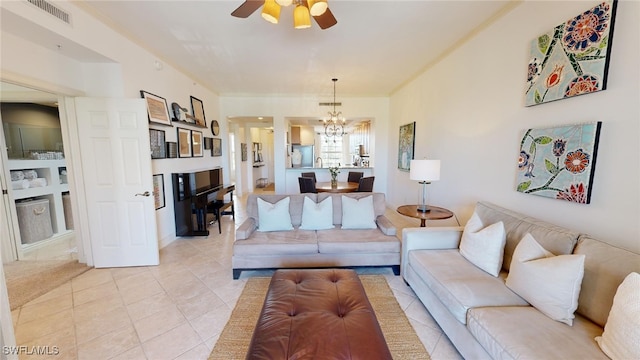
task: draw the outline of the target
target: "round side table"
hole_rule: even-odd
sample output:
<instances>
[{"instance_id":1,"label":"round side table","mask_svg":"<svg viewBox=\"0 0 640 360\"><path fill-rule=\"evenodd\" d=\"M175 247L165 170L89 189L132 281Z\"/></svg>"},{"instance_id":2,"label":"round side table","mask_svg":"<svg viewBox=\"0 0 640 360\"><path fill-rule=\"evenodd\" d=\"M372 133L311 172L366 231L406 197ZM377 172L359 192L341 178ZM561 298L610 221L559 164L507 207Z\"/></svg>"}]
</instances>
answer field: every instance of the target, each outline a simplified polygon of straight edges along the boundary
<instances>
[{"instance_id":1,"label":"round side table","mask_svg":"<svg viewBox=\"0 0 640 360\"><path fill-rule=\"evenodd\" d=\"M420 219L421 221L420 227L426 227L426 220L439 220L451 218L454 214L449 210L444 208L433 206L428 205L430 211L426 212L422 212L417 210L418 205L404 205L397 208L397 212L403 215L411 217Z\"/></svg>"}]
</instances>

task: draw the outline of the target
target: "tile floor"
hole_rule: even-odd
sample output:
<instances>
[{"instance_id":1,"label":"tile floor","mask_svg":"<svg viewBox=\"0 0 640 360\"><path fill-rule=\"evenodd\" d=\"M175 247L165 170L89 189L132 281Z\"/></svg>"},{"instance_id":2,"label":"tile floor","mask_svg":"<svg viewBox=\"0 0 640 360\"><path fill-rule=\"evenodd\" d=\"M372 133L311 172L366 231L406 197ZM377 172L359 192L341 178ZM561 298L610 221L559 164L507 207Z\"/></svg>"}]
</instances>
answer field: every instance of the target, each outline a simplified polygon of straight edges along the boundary
<instances>
[{"instance_id":1,"label":"tile floor","mask_svg":"<svg viewBox=\"0 0 640 360\"><path fill-rule=\"evenodd\" d=\"M34 346L48 346L52 353L57 348L61 356L49 358L66 359L194 359L207 359L231 313L248 277L269 274L269 272L243 272L240 280L232 280L231 259L234 226L240 224L245 217L242 207L237 207L235 224L228 215L223 218L223 235L218 235L216 227L210 227L211 235L206 238L180 238L160 251L160 266L124 268L93 269L12 312L16 338L19 345ZM410 289L387 268L364 268L359 272L384 274L400 304L433 359L460 359L461 357ZM408 221L389 210L389 216L392 221ZM24 359L40 359L48 356L23 356ZM243 198L235 203L243 203Z\"/></svg>"}]
</instances>

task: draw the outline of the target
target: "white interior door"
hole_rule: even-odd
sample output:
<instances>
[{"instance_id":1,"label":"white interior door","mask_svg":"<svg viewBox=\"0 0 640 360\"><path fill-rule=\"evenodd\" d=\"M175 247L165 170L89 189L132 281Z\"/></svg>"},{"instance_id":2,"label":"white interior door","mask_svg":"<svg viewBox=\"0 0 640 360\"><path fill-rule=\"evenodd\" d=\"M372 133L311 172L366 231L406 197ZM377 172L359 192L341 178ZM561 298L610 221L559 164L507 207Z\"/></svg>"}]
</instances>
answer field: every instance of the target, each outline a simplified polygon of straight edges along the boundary
<instances>
[{"instance_id":1,"label":"white interior door","mask_svg":"<svg viewBox=\"0 0 640 360\"><path fill-rule=\"evenodd\" d=\"M95 267L114 267L158 265L159 259L154 200L152 195L152 171L150 153L148 124L146 107L143 99L116 99L76 98L75 102L82 168L89 225L89 231L91 250Z\"/></svg>"}]
</instances>

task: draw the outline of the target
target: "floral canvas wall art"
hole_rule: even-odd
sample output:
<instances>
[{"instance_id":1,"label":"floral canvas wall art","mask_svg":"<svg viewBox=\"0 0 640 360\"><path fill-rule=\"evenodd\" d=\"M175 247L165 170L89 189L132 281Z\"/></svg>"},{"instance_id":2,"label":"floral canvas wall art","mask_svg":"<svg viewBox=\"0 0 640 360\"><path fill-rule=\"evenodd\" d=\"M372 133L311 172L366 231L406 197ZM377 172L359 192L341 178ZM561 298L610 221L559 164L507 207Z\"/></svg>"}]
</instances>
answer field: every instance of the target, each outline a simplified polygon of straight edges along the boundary
<instances>
[{"instance_id":1,"label":"floral canvas wall art","mask_svg":"<svg viewBox=\"0 0 640 360\"><path fill-rule=\"evenodd\" d=\"M520 151L518 159L517 186L517 191L525 193L585 204L590 203L593 179L600 132L601 122L541 129L527 129L520 142Z\"/></svg>"},{"instance_id":2,"label":"floral canvas wall art","mask_svg":"<svg viewBox=\"0 0 640 360\"><path fill-rule=\"evenodd\" d=\"M557 26L547 33L540 36L532 41L530 47L530 60L528 66L525 99L525 105L530 106L561 99L594 92L606 89L607 76L617 1L605 1L567 21ZM552 9L553 3L548 6Z\"/></svg>"}]
</instances>

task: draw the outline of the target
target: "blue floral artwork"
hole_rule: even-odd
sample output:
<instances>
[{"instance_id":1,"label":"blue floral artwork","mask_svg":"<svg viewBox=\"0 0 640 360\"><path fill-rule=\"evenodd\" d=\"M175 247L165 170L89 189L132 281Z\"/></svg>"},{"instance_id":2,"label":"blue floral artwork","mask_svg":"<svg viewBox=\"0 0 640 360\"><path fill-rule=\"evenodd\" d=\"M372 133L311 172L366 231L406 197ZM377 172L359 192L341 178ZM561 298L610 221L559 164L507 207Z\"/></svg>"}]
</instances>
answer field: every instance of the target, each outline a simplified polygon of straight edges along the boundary
<instances>
[{"instance_id":1,"label":"blue floral artwork","mask_svg":"<svg viewBox=\"0 0 640 360\"><path fill-rule=\"evenodd\" d=\"M606 89L607 77L615 14L617 2L609 0L601 3L596 6L557 26L549 32L540 36L532 41L530 47L530 60L528 66L525 99L525 105L530 106L598 91Z\"/></svg>"},{"instance_id":2,"label":"blue floral artwork","mask_svg":"<svg viewBox=\"0 0 640 360\"><path fill-rule=\"evenodd\" d=\"M522 138L520 144L520 152L518 158L517 191L525 193L585 204L590 203L593 178L600 132L601 122L540 129L528 129Z\"/></svg>"}]
</instances>

